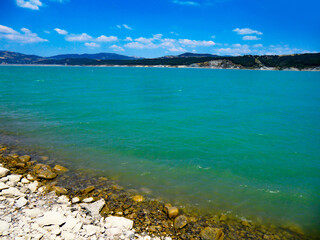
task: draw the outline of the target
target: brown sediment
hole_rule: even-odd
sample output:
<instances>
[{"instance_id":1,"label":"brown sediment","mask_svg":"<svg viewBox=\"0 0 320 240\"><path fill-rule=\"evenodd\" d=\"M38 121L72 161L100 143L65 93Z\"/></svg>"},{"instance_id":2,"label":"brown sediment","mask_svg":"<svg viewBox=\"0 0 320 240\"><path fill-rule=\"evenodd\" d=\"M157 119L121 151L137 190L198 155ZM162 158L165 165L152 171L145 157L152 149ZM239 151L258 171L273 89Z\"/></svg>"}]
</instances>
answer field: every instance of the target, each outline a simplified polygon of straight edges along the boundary
<instances>
[{"instance_id":1,"label":"brown sediment","mask_svg":"<svg viewBox=\"0 0 320 240\"><path fill-rule=\"evenodd\" d=\"M316 237L307 236L300 232L295 231L291 229L274 228L236 219L226 215L204 216L185 209L179 209L171 204L148 198L128 189L125 189L118 185L116 181L103 177L92 177L80 171L72 171L60 165L52 164L52 166L46 164L47 158L39 157L37 162L35 157L30 157L25 153L19 154L11 147L0 145L0 162L7 168L14 173L20 174L26 177L30 180L38 180L43 187L49 192L54 190L57 194L68 195L70 199L85 200L85 201L96 200L103 198L107 203L100 213L104 217L110 215L123 216L134 221L134 227L137 233L147 233L151 236L169 236L173 239L215 239L217 240L228 239L316 239Z\"/></svg>"}]
</instances>

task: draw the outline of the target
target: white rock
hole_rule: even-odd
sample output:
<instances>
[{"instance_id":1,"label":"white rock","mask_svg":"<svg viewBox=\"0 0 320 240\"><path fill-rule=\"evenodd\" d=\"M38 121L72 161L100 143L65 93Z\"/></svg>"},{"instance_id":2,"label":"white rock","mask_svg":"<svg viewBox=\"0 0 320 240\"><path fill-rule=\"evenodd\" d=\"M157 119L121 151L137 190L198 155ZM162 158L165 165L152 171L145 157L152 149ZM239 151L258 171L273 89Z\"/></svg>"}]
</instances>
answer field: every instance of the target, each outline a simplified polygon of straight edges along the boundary
<instances>
[{"instance_id":1,"label":"white rock","mask_svg":"<svg viewBox=\"0 0 320 240\"><path fill-rule=\"evenodd\" d=\"M73 203L77 203L80 202L80 198L79 197L76 197L72 198L71 202Z\"/></svg>"},{"instance_id":2,"label":"white rock","mask_svg":"<svg viewBox=\"0 0 320 240\"><path fill-rule=\"evenodd\" d=\"M62 231L61 233L61 237L66 240L72 240L76 239L75 233L74 235L73 233L66 231Z\"/></svg>"},{"instance_id":3,"label":"white rock","mask_svg":"<svg viewBox=\"0 0 320 240\"><path fill-rule=\"evenodd\" d=\"M80 222L77 224L76 225L73 229L74 232L79 232L82 227L83 223Z\"/></svg>"},{"instance_id":4,"label":"white rock","mask_svg":"<svg viewBox=\"0 0 320 240\"><path fill-rule=\"evenodd\" d=\"M22 178L21 183L26 184L27 184L31 182L26 178Z\"/></svg>"},{"instance_id":5,"label":"white rock","mask_svg":"<svg viewBox=\"0 0 320 240\"><path fill-rule=\"evenodd\" d=\"M85 203L90 203L94 201L95 200L91 197L87 198L86 198L81 201Z\"/></svg>"},{"instance_id":6,"label":"white rock","mask_svg":"<svg viewBox=\"0 0 320 240\"><path fill-rule=\"evenodd\" d=\"M0 167L3 167L3 165L4 164L0 163Z\"/></svg>"},{"instance_id":7,"label":"white rock","mask_svg":"<svg viewBox=\"0 0 320 240\"><path fill-rule=\"evenodd\" d=\"M35 192L38 188L39 183L37 182L39 181L35 181L31 183L28 185L28 187L31 192Z\"/></svg>"},{"instance_id":8,"label":"white rock","mask_svg":"<svg viewBox=\"0 0 320 240\"><path fill-rule=\"evenodd\" d=\"M13 174L11 175L6 176L8 177L8 181L9 181L15 184L19 182L21 180L22 176L20 175Z\"/></svg>"},{"instance_id":9,"label":"white rock","mask_svg":"<svg viewBox=\"0 0 320 240\"><path fill-rule=\"evenodd\" d=\"M25 215L31 218L32 219L34 218L43 216L43 215L42 211L38 208L33 208L35 209L25 209L24 211Z\"/></svg>"},{"instance_id":10,"label":"white rock","mask_svg":"<svg viewBox=\"0 0 320 240\"><path fill-rule=\"evenodd\" d=\"M0 167L0 178L7 176L9 174L10 170L2 167Z\"/></svg>"},{"instance_id":11,"label":"white rock","mask_svg":"<svg viewBox=\"0 0 320 240\"><path fill-rule=\"evenodd\" d=\"M66 221L67 222L63 225L62 229L65 230L71 230L79 223L78 219L75 218L71 216L67 216Z\"/></svg>"},{"instance_id":12,"label":"white rock","mask_svg":"<svg viewBox=\"0 0 320 240\"><path fill-rule=\"evenodd\" d=\"M15 205L19 208L20 208L26 205L28 201L23 197L19 198L19 200L17 200Z\"/></svg>"},{"instance_id":13,"label":"white rock","mask_svg":"<svg viewBox=\"0 0 320 240\"><path fill-rule=\"evenodd\" d=\"M10 226L10 224L8 222L0 220L0 236L2 235L6 235L8 233Z\"/></svg>"},{"instance_id":14,"label":"white rock","mask_svg":"<svg viewBox=\"0 0 320 240\"><path fill-rule=\"evenodd\" d=\"M100 216L99 214L102 209L103 208L105 204L105 200L103 199L101 199L93 203L89 204L81 204L81 208L82 207L86 209L92 213L90 214L94 217L98 217Z\"/></svg>"},{"instance_id":15,"label":"white rock","mask_svg":"<svg viewBox=\"0 0 320 240\"><path fill-rule=\"evenodd\" d=\"M104 232L109 236L107 237L111 237L115 238L118 237L122 234L122 230L118 228L109 228Z\"/></svg>"},{"instance_id":16,"label":"white rock","mask_svg":"<svg viewBox=\"0 0 320 240\"><path fill-rule=\"evenodd\" d=\"M118 228L122 230L131 230L133 225L133 221L123 217L119 217L111 216L105 219L105 228Z\"/></svg>"},{"instance_id":17,"label":"white rock","mask_svg":"<svg viewBox=\"0 0 320 240\"><path fill-rule=\"evenodd\" d=\"M6 189L10 187L9 186L2 182L0 182L0 190Z\"/></svg>"},{"instance_id":18,"label":"white rock","mask_svg":"<svg viewBox=\"0 0 320 240\"><path fill-rule=\"evenodd\" d=\"M126 231L124 235L125 239L131 239L129 240L134 239L135 235L135 232L133 231L127 231L127 233Z\"/></svg>"},{"instance_id":19,"label":"white rock","mask_svg":"<svg viewBox=\"0 0 320 240\"><path fill-rule=\"evenodd\" d=\"M50 212L45 212L43 217L36 219L36 221L40 226L55 225L61 225L66 222L66 219L62 213L53 211L48 211Z\"/></svg>"},{"instance_id":20,"label":"white rock","mask_svg":"<svg viewBox=\"0 0 320 240\"><path fill-rule=\"evenodd\" d=\"M36 233L33 237L32 235L32 240L40 240L43 236L43 234L39 233L37 235Z\"/></svg>"},{"instance_id":21,"label":"white rock","mask_svg":"<svg viewBox=\"0 0 320 240\"><path fill-rule=\"evenodd\" d=\"M8 178L6 177L2 177L1 179L0 177L0 182L3 182L4 183L8 181Z\"/></svg>"},{"instance_id":22,"label":"white rock","mask_svg":"<svg viewBox=\"0 0 320 240\"><path fill-rule=\"evenodd\" d=\"M17 189L12 187L10 187L10 188L2 190L0 193L1 196L12 197L23 197L26 195L24 194Z\"/></svg>"},{"instance_id":23,"label":"white rock","mask_svg":"<svg viewBox=\"0 0 320 240\"><path fill-rule=\"evenodd\" d=\"M100 232L100 227L93 225L83 225L83 229L87 232L86 233L87 236L91 236L98 232Z\"/></svg>"},{"instance_id":24,"label":"white rock","mask_svg":"<svg viewBox=\"0 0 320 240\"><path fill-rule=\"evenodd\" d=\"M69 198L67 196L63 195L59 197L57 201L59 203L64 204L69 203Z\"/></svg>"}]
</instances>

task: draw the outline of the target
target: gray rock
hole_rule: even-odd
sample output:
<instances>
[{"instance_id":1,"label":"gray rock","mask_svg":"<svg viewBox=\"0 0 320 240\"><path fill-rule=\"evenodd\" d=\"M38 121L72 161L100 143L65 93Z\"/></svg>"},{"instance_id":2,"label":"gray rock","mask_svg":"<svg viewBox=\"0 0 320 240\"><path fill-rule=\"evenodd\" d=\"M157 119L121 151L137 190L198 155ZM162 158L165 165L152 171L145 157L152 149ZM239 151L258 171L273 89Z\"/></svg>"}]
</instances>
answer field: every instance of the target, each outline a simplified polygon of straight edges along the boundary
<instances>
[{"instance_id":1,"label":"gray rock","mask_svg":"<svg viewBox=\"0 0 320 240\"><path fill-rule=\"evenodd\" d=\"M10 172L10 170L2 167L0 167L0 178L7 176Z\"/></svg>"},{"instance_id":2,"label":"gray rock","mask_svg":"<svg viewBox=\"0 0 320 240\"><path fill-rule=\"evenodd\" d=\"M90 210L91 215L95 217L99 217L100 216L99 214L102 209L105 205L105 200L103 199L101 199L93 203L89 204L81 204L81 208L82 207L88 210L89 212Z\"/></svg>"}]
</instances>

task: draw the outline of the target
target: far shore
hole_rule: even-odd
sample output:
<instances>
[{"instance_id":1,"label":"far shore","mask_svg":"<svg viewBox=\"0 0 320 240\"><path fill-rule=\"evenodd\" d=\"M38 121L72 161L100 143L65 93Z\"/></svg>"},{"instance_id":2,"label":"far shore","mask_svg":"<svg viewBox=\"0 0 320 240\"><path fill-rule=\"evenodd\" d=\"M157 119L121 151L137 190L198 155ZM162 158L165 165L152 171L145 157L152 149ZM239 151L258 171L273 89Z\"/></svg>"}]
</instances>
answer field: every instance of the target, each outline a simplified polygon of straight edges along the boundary
<instances>
[{"instance_id":1,"label":"far shore","mask_svg":"<svg viewBox=\"0 0 320 240\"><path fill-rule=\"evenodd\" d=\"M255 70L264 71L287 71L302 72L300 71L307 72L319 72L320 68L310 69L303 69L291 68L287 69L265 68L227 68L205 67L194 67L182 65L173 66L167 65L114 65L69 65L49 64L0 64L0 68L2 66L9 66L38 67L111 67L122 68L120 67L127 68L131 67L134 68L170 68L191 69L201 69L222 70L252 70L257 71Z\"/></svg>"}]
</instances>

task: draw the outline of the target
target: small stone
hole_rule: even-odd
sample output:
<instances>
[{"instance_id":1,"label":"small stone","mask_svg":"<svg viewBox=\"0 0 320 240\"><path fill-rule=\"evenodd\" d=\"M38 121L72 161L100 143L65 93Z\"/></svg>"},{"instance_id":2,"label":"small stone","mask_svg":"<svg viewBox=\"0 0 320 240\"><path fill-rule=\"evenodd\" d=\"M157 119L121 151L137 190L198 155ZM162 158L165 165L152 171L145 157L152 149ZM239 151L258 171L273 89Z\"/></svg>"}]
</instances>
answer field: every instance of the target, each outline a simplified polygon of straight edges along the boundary
<instances>
[{"instance_id":1,"label":"small stone","mask_svg":"<svg viewBox=\"0 0 320 240\"><path fill-rule=\"evenodd\" d=\"M20 208L26 205L28 201L23 197L19 198L19 200L17 200L15 205L19 208Z\"/></svg>"},{"instance_id":2,"label":"small stone","mask_svg":"<svg viewBox=\"0 0 320 240\"><path fill-rule=\"evenodd\" d=\"M36 179L36 177L30 174L28 174L26 178L30 181L35 181Z\"/></svg>"},{"instance_id":3,"label":"small stone","mask_svg":"<svg viewBox=\"0 0 320 240\"><path fill-rule=\"evenodd\" d=\"M21 161L25 163L26 162L30 161L31 157L28 155L22 155L24 156L20 156L19 159Z\"/></svg>"},{"instance_id":4,"label":"small stone","mask_svg":"<svg viewBox=\"0 0 320 240\"><path fill-rule=\"evenodd\" d=\"M39 184L37 181L35 181L31 183L27 186L31 192L35 192L38 188Z\"/></svg>"},{"instance_id":5,"label":"small stone","mask_svg":"<svg viewBox=\"0 0 320 240\"><path fill-rule=\"evenodd\" d=\"M67 216L66 221L67 222L63 225L62 229L65 230L72 230L79 222L79 220L71 216Z\"/></svg>"},{"instance_id":6,"label":"small stone","mask_svg":"<svg viewBox=\"0 0 320 240\"><path fill-rule=\"evenodd\" d=\"M186 216L182 215L178 216L177 218L175 218L174 222L174 226L176 229L180 229L186 226L188 222L188 220Z\"/></svg>"},{"instance_id":7,"label":"small stone","mask_svg":"<svg viewBox=\"0 0 320 240\"><path fill-rule=\"evenodd\" d=\"M24 197L25 195L16 188L12 187L10 187L10 188L2 190L0 193L0 196L13 197Z\"/></svg>"},{"instance_id":8,"label":"small stone","mask_svg":"<svg viewBox=\"0 0 320 240\"><path fill-rule=\"evenodd\" d=\"M71 202L75 204L76 203L80 202L80 198L79 197L76 197L72 198Z\"/></svg>"},{"instance_id":9,"label":"small stone","mask_svg":"<svg viewBox=\"0 0 320 240\"><path fill-rule=\"evenodd\" d=\"M6 177L2 177L1 179L0 177L0 182L3 182L4 183L8 181L8 178Z\"/></svg>"},{"instance_id":10,"label":"small stone","mask_svg":"<svg viewBox=\"0 0 320 240\"><path fill-rule=\"evenodd\" d=\"M44 213L44 216L37 219L36 218L36 222L41 226L54 225L61 225L66 222L66 218L64 217L62 213L53 211L49 211L49 212Z\"/></svg>"},{"instance_id":11,"label":"small stone","mask_svg":"<svg viewBox=\"0 0 320 240\"><path fill-rule=\"evenodd\" d=\"M93 191L95 188L94 186L90 186L85 189L84 189L80 191L84 194L87 194Z\"/></svg>"},{"instance_id":12,"label":"small stone","mask_svg":"<svg viewBox=\"0 0 320 240\"><path fill-rule=\"evenodd\" d=\"M176 207L166 207L168 216L169 218L173 218L177 217L179 213L179 209Z\"/></svg>"},{"instance_id":13,"label":"small stone","mask_svg":"<svg viewBox=\"0 0 320 240\"><path fill-rule=\"evenodd\" d=\"M65 240L72 240L76 239L76 235L70 232L66 231L62 231L61 233L61 237Z\"/></svg>"},{"instance_id":14,"label":"small stone","mask_svg":"<svg viewBox=\"0 0 320 240\"><path fill-rule=\"evenodd\" d=\"M85 203L90 203L94 201L94 198L92 197L88 197L90 198L86 198L81 201Z\"/></svg>"},{"instance_id":15,"label":"small stone","mask_svg":"<svg viewBox=\"0 0 320 240\"><path fill-rule=\"evenodd\" d=\"M10 224L8 222L0 220L0 236L6 234L4 233L8 232L9 228L10 228Z\"/></svg>"},{"instance_id":16,"label":"small stone","mask_svg":"<svg viewBox=\"0 0 320 240\"><path fill-rule=\"evenodd\" d=\"M57 201L59 203L64 204L68 204L69 202L69 198L65 195L63 195L59 197Z\"/></svg>"},{"instance_id":17,"label":"small stone","mask_svg":"<svg viewBox=\"0 0 320 240\"><path fill-rule=\"evenodd\" d=\"M0 178L7 176L9 174L10 170L2 167L0 167Z\"/></svg>"},{"instance_id":18,"label":"small stone","mask_svg":"<svg viewBox=\"0 0 320 240\"><path fill-rule=\"evenodd\" d=\"M131 230L133 225L133 221L123 217L119 217L111 216L105 219L105 228L118 228L124 230Z\"/></svg>"},{"instance_id":19,"label":"small stone","mask_svg":"<svg viewBox=\"0 0 320 240\"><path fill-rule=\"evenodd\" d=\"M221 228L216 228L206 227L200 232L200 236L202 240L223 240L224 238L224 234Z\"/></svg>"},{"instance_id":20,"label":"small stone","mask_svg":"<svg viewBox=\"0 0 320 240\"><path fill-rule=\"evenodd\" d=\"M2 182L0 182L0 190L7 189L9 188L9 186Z\"/></svg>"},{"instance_id":21,"label":"small stone","mask_svg":"<svg viewBox=\"0 0 320 240\"><path fill-rule=\"evenodd\" d=\"M53 186L52 189L52 190L56 192L57 194L61 195L65 194L64 195L68 193L67 189L66 189L62 187L57 186Z\"/></svg>"},{"instance_id":22,"label":"small stone","mask_svg":"<svg viewBox=\"0 0 320 240\"><path fill-rule=\"evenodd\" d=\"M59 172L64 172L68 171L68 169L60 165L55 165L53 169L54 171Z\"/></svg>"},{"instance_id":23,"label":"small stone","mask_svg":"<svg viewBox=\"0 0 320 240\"><path fill-rule=\"evenodd\" d=\"M26 184L27 184L31 182L26 178L22 178L21 183Z\"/></svg>"},{"instance_id":24,"label":"small stone","mask_svg":"<svg viewBox=\"0 0 320 240\"><path fill-rule=\"evenodd\" d=\"M140 202L144 201L144 197L141 195L136 195L132 197L133 201L138 202Z\"/></svg>"}]
</instances>

